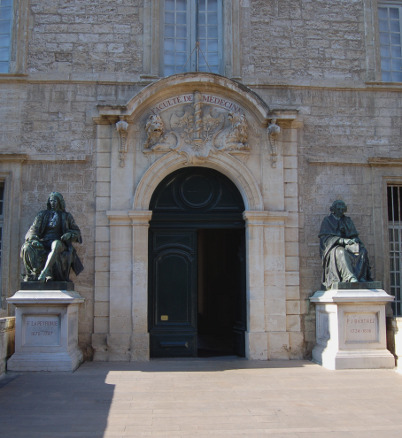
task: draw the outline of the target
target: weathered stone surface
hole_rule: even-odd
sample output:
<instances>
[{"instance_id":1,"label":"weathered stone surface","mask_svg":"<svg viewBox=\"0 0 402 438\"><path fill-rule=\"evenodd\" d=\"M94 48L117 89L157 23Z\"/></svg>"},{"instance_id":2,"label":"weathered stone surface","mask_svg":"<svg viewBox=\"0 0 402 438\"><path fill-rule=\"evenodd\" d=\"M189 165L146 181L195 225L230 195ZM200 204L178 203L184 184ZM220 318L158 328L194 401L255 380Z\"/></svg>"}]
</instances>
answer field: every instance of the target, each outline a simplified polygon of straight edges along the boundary
<instances>
[{"instance_id":1,"label":"weathered stone surface","mask_svg":"<svg viewBox=\"0 0 402 438\"><path fill-rule=\"evenodd\" d=\"M373 25L373 1L234 0L230 2L234 16L238 16L238 35L240 44L225 55L226 74L236 70L236 77L266 104L266 113L260 120L250 114L252 104L244 105L249 126L250 153L236 156L233 162L239 169L233 178L254 203L253 210L284 213L281 220L250 213L251 245L248 261L255 269L249 279L250 307L256 310L248 319L256 334L250 337L253 355L265 358L309 356L314 339L314 318L308 310L307 300L319 286L322 272L317 234L330 202L342 198L350 207L351 216L369 252L375 278L388 287L384 186L387 182L401 183L401 158L402 101L400 84L367 83L381 78L375 67L378 40ZM131 112L128 106L160 73L146 68L149 57L160 59L157 49L149 54L148 12L160 2L140 1L94 1L32 0L20 17L25 24L17 29L19 62L15 61L17 74L0 78L0 121L0 172L6 183L6 206L11 215L6 217L2 266L2 315L7 314L5 297L14 294L20 279L18 248L33 218L31 211L43 209L43 199L53 190L61 191L81 230L84 244L76 249L86 268L76 282L76 290L86 299L79 312L80 343L88 352L93 341L96 358L108 359L116 350L120 358L146 357L146 316L138 313L146 301L147 267L147 234L130 214L144 184L154 186L166 167L157 164L162 154L142 154L146 135L143 123L152 107L168 98L172 84L179 95L191 89L181 78L156 92L141 109L129 123L125 168L119 167L119 135L114 124ZM281 133L277 143L276 168L272 167L272 148L264 130L272 120L266 117L275 110L282 112ZM111 327L126 330L131 320L139 321L139 332L120 346L109 349L105 343ZM110 251L116 246L116 240L125 243L124 275L115 267L122 266ZM251 175L261 199L247 192L251 186L244 184L244 170ZM229 100L234 97L234 84L220 90L220 96ZM119 297L121 289L110 287L117 278L131 295ZM106 214L114 211L125 211L126 224ZM206 91L217 91L203 80L198 85ZM102 108L114 108L101 122ZM203 165L218 168L219 164L211 159ZM145 212L150 206L140 202L138 211ZM130 252L140 247L133 264ZM297 119L287 120L290 111L297 113ZM229 163L219 169L230 175ZM152 166L154 170L145 181L143 177ZM128 349L138 341L137 353ZM110 308L120 319L110 318ZM267 335L262 332L267 326L273 331ZM119 339L118 332L107 339ZM121 235L114 227L126 229Z\"/></svg>"},{"instance_id":2,"label":"weathered stone surface","mask_svg":"<svg viewBox=\"0 0 402 438\"><path fill-rule=\"evenodd\" d=\"M6 369L6 363L8 358L14 353L15 345L15 317L5 317L0 319L0 376L5 373Z\"/></svg>"}]
</instances>

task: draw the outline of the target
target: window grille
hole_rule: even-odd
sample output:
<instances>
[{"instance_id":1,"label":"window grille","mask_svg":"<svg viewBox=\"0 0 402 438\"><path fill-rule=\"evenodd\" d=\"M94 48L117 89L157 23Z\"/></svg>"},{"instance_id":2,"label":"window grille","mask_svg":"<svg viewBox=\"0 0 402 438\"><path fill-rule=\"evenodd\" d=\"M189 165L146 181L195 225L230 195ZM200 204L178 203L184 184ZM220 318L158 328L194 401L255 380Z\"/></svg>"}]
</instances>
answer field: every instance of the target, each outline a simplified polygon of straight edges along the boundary
<instances>
[{"instance_id":1,"label":"window grille","mask_svg":"<svg viewBox=\"0 0 402 438\"><path fill-rule=\"evenodd\" d=\"M0 0L0 73L8 73L10 60L11 40L13 17L13 0Z\"/></svg>"},{"instance_id":2,"label":"window grille","mask_svg":"<svg viewBox=\"0 0 402 438\"><path fill-rule=\"evenodd\" d=\"M381 3L378 9L380 41L381 65L382 80L389 82L402 82L402 4L400 3Z\"/></svg>"},{"instance_id":3,"label":"window grille","mask_svg":"<svg viewBox=\"0 0 402 438\"><path fill-rule=\"evenodd\" d=\"M197 71L221 73L222 67L222 9L221 0L165 0L164 5L163 60L165 76L188 71Z\"/></svg>"},{"instance_id":4,"label":"window grille","mask_svg":"<svg viewBox=\"0 0 402 438\"><path fill-rule=\"evenodd\" d=\"M402 285L401 281L402 273L402 185L400 186L388 186L387 189L388 213L388 219L390 258L390 292L395 298L393 305L394 314L397 316L402 316L402 298L401 293Z\"/></svg>"}]
</instances>

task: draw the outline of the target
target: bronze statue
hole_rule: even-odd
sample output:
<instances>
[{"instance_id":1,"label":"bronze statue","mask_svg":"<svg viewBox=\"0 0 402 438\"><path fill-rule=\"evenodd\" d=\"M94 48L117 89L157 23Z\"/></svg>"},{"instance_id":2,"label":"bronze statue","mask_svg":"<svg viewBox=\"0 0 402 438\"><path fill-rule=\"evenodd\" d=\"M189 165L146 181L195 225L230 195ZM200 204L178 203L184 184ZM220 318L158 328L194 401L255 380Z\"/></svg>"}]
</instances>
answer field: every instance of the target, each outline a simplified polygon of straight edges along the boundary
<instances>
[{"instance_id":1,"label":"bronze statue","mask_svg":"<svg viewBox=\"0 0 402 438\"><path fill-rule=\"evenodd\" d=\"M320 254L322 258L323 272L322 284L329 290L334 282L351 282L351 283L372 281L370 268L367 251L359 237L354 224L350 217L345 216L347 209L346 204L340 200L336 200L330 208L331 214L324 219L321 225L319 234L320 242Z\"/></svg>"},{"instance_id":2,"label":"bronze statue","mask_svg":"<svg viewBox=\"0 0 402 438\"><path fill-rule=\"evenodd\" d=\"M71 267L77 276L83 270L83 266L72 244L74 242L82 243L81 233L71 214L65 211L65 203L62 195L57 192L52 192L49 196L47 203L47 209L39 212L25 237L25 241L21 249L21 255L25 268L26 274L23 281L37 281L41 282L54 281L69 281L69 275Z\"/></svg>"}]
</instances>

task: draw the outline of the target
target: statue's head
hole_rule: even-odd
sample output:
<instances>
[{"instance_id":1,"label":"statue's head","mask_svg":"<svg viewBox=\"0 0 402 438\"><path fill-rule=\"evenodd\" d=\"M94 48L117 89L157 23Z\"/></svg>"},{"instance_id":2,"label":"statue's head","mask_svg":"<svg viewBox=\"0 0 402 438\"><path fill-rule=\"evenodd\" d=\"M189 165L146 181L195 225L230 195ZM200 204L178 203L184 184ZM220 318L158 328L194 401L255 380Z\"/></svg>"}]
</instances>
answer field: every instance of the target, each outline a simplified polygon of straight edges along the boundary
<instances>
[{"instance_id":1,"label":"statue's head","mask_svg":"<svg viewBox=\"0 0 402 438\"><path fill-rule=\"evenodd\" d=\"M54 200L57 201L57 207L54 209L58 210L65 211L65 202L63 197L61 193L57 192L52 192L49 196L47 203L47 209L50 210L55 208L53 207L52 206L53 202L50 202Z\"/></svg>"},{"instance_id":2,"label":"statue's head","mask_svg":"<svg viewBox=\"0 0 402 438\"><path fill-rule=\"evenodd\" d=\"M330 208L331 213L335 215L336 217L340 217L344 215L347 211L347 207L344 201L340 200L335 200L337 201L334 201Z\"/></svg>"}]
</instances>

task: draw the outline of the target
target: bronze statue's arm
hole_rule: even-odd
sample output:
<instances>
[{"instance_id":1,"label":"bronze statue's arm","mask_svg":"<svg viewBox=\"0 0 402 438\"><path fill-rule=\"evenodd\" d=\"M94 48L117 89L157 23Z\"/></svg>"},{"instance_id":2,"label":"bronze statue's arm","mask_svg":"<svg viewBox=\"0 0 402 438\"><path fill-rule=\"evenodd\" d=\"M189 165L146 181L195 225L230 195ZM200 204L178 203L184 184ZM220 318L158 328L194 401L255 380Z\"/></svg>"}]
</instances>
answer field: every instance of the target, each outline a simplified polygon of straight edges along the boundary
<instances>
[{"instance_id":1,"label":"bronze statue's arm","mask_svg":"<svg viewBox=\"0 0 402 438\"><path fill-rule=\"evenodd\" d=\"M82 243L81 233L79 227L77 226L73 217L69 212L67 215L67 229L65 233L61 236L61 240L67 243L78 242L78 243Z\"/></svg>"},{"instance_id":2,"label":"bronze statue's arm","mask_svg":"<svg viewBox=\"0 0 402 438\"><path fill-rule=\"evenodd\" d=\"M34 221L31 226L27 232L25 236L25 241L29 242L34 241L39 241L41 237L41 228L43 221L44 212L42 211L43 212L39 212L37 216L35 217Z\"/></svg>"}]
</instances>

